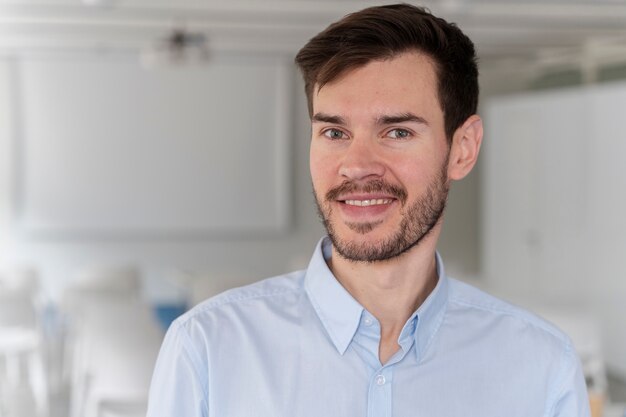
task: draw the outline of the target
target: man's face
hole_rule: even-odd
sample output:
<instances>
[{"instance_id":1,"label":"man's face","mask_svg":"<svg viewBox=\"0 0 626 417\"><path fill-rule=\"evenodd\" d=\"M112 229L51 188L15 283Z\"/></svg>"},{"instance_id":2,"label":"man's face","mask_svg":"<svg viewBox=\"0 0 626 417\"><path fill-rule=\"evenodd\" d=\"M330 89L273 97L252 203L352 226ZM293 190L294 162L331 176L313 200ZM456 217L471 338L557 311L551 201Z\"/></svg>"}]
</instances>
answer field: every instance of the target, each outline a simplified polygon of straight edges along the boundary
<instances>
[{"instance_id":1,"label":"man's face","mask_svg":"<svg viewBox=\"0 0 626 417\"><path fill-rule=\"evenodd\" d=\"M344 258L356 261L378 261L393 258L412 248L436 226L444 210L448 189L447 165L449 150L444 130L444 116L437 97L437 80L433 64L428 57L417 53L406 53L389 60L372 62L324 86L313 98L312 137L310 153L310 165L314 191L319 211L336 250Z\"/></svg>"}]
</instances>

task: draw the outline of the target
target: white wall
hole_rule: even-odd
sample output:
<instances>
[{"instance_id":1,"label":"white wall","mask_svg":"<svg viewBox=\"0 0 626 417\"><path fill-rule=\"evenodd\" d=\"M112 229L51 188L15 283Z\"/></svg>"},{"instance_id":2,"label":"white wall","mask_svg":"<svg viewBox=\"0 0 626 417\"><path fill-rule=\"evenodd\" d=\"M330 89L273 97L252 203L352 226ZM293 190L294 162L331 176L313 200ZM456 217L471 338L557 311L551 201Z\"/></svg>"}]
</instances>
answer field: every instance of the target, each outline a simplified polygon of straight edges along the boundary
<instances>
[{"instance_id":1,"label":"white wall","mask_svg":"<svg viewBox=\"0 0 626 417\"><path fill-rule=\"evenodd\" d=\"M626 135L623 130L624 108L626 101L626 83L582 87L569 90L519 94L495 99L489 103L483 191L484 195L483 214L484 271L490 287L522 304L558 308L590 314L598 319L601 327L607 362L616 373L626 376L626 302L626 265L623 261L626 254L626 173L622 160L626 150Z\"/></svg>"},{"instance_id":2,"label":"white wall","mask_svg":"<svg viewBox=\"0 0 626 417\"><path fill-rule=\"evenodd\" d=\"M12 177L11 173L12 163L12 144L11 135L13 130L11 114L11 102L10 67L7 60L0 60L0 263L4 263L8 262L8 229L10 225L10 218L11 202L10 198L11 192L11 183Z\"/></svg>"}]
</instances>

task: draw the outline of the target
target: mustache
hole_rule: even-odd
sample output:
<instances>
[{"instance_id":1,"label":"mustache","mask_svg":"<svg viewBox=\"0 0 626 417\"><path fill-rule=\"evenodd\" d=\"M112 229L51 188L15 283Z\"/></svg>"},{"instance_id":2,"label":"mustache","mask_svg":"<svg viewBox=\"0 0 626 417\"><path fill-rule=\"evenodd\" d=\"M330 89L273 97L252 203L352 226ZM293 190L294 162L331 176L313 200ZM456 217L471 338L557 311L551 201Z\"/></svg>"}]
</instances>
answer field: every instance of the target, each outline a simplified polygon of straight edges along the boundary
<instances>
[{"instance_id":1,"label":"mustache","mask_svg":"<svg viewBox=\"0 0 626 417\"><path fill-rule=\"evenodd\" d=\"M347 180L338 186L329 190L326 194L326 201L332 201L338 199L339 196L346 193L379 193L388 194L396 198L403 204L405 203L408 197L407 191L402 187L388 183L379 179L377 180L373 180L366 183L359 183Z\"/></svg>"}]
</instances>

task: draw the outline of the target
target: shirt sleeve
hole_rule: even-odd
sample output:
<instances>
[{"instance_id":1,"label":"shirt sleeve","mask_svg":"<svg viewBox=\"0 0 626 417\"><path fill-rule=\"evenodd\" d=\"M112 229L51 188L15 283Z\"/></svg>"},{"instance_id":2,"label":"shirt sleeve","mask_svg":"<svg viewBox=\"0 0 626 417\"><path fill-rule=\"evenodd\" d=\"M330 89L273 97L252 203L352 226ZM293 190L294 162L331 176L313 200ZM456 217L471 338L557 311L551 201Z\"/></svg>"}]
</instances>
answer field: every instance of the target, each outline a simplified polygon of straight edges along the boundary
<instances>
[{"instance_id":1,"label":"shirt sleeve","mask_svg":"<svg viewBox=\"0 0 626 417\"><path fill-rule=\"evenodd\" d=\"M208 417L207 388L208 377L207 373L208 367L202 365L202 360L193 345L185 327L176 320L171 326L166 335L157 360L152 379L149 396L147 417Z\"/></svg>"},{"instance_id":2,"label":"shirt sleeve","mask_svg":"<svg viewBox=\"0 0 626 417\"><path fill-rule=\"evenodd\" d=\"M590 417L589 399L581 364L574 350L570 346L564 354L562 363L561 382L557 387L555 399L553 403L552 412L546 414L551 417Z\"/></svg>"}]
</instances>

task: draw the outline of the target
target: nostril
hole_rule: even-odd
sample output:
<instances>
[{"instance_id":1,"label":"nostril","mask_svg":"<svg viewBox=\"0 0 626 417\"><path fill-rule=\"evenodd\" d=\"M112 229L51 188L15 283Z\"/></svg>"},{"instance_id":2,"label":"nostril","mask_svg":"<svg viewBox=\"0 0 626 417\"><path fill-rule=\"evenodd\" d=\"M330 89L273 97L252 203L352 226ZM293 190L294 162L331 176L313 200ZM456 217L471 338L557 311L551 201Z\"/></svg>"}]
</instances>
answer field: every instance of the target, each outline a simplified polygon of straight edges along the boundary
<instances>
[{"instance_id":1,"label":"nostril","mask_svg":"<svg viewBox=\"0 0 626 417\"><path fill-rule=\"evenodd\" d=\"M385 170L384 166L382 164L374 163L370 163L366 164L360 164L344 165L339 169L339 174L347 179L354 180L361 180L368 179L371 177L380 177L384 176Z\"/></svg>"}]
</instances>

